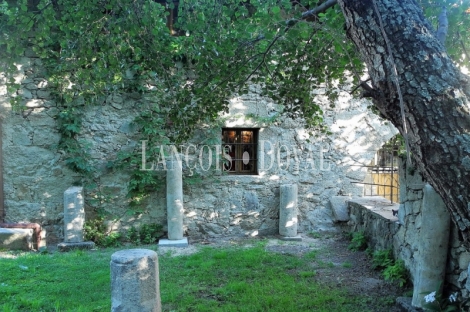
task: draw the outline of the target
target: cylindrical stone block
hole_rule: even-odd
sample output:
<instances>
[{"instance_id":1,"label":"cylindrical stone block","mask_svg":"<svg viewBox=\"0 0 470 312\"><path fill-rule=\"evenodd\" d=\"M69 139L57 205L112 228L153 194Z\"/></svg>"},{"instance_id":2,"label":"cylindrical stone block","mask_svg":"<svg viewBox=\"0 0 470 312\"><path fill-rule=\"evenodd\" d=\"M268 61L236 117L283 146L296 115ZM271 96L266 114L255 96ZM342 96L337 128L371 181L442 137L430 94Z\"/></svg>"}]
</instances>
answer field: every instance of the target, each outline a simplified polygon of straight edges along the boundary
<instances>
[{"instance_id":1,"label":"cylindrical stone block","mask_svg":"<svg viewBox=\"0 0 470 312\"><path fill-rule=\"evenodd\" d=\"M183 202L183 194L182 171L182 165L181 161L168 160L167 163L167 210L168 232L168 240L179 240L183 239L183 217L184 213Z\"/></svg>"},{"instance_id":2,"label":"cylindrical stone block","mask_svg":"<svg viewBox=\"0 0 470 312\"><path fill-rule=\"evenodd\" d=\"M293 237L297 236L298 221L297 216L297 193L298 193L296 184L288 184L280 186L280 200L279 223L279 234L288 237Z\"/></svg>"},{"instance_id":3,"label":"cylindrical stone block","mask_svg":"<svg viewBox=\"0 0 470 312\"><path fill-rule=\"evenodd\" d=\"M64 242L69 242L74 243L83 242L83 229L85 218L84 204L83 195L83 187L74 186L67 189L64 193Z\"/></svg>"},{"instance_id":4,"label":"cylindrical stone block","mask_svg":"<svg viewBox=\"0 0 470 312\"><path fill-rule=\"evenodd\" d=\"M159 283L158 257L155 251L144 249L131 249L115 252L111 257L111 300L112 302L111 311L116 312L126 312L130 311L149 312L161 312L161 305Z\"/></svg>"},{"instance_id":5,"label":"cylindrical stone block","mask_svg":"<svg viewBox=\"0 0 470 312\"><path fill-rule=\"evenodd\" d=\"M448 243L450 228L450 216L443 201L438 193L427 183L423 189L423 199L421 212L422 220L418 240L418 250L416 270L413 283L414 288L413 291L412 305L416 307L423 307L424 303L424 296L434 291L438 292L442 291L442 285L444 280L447 260Z\"/></svg>"}]
</instances>

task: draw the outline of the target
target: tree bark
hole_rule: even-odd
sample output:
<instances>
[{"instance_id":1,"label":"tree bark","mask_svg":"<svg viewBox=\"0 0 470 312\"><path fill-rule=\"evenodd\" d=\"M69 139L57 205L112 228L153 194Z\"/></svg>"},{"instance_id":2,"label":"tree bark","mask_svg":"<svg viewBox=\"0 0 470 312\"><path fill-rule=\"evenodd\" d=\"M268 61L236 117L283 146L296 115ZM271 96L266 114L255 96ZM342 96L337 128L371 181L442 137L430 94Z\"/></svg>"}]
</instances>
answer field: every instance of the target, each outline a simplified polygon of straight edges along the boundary
<instances>
[{"instance_id":1,"label":"tree bark","mask_svg":"<svg viewBox=\"0 0 470 312\"><path fill-rule=\"evenodd\" d=\"M470 80L459 71L447 55L443 46L436 38L434 29L425 18L415 0L337 0L346 19L347 36L354 42L367 66L372 83L372 91L368 92L379 111L397 127L403 136L408 136L413 163L441 196L461 234L466 246L470 249L470 84ZM405 125L400 110L399 91L402 93ZM399 89L394 82L394 77L398 77ZM393 76L395 65L397 76Z\"/></svg>"}]
</instances>

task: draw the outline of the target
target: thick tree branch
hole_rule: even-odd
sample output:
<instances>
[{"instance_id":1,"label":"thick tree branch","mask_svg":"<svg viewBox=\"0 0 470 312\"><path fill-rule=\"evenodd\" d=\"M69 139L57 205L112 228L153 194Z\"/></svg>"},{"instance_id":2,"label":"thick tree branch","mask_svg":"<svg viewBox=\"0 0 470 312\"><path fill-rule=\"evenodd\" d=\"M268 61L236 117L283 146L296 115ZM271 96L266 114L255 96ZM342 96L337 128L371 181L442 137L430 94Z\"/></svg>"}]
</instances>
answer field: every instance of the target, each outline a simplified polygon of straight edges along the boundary
<instances>
[{"instance_id":1,"label":"thick tree branch","mask_svg":"<svg viewBox=\"0 0 470 312\"><path fill-rule=\"evenodd\" d=\"M318 16L318 14L325 12L327 9L337 4L337 0L327 0L327 1L316 7L315 8L305 12L302 14L301 19L303 20Z\"/></svg>"},{"instance_id":2,"label":"thick tree branch","mask_svg":"<svg viewBox=\"0 0 470 312\"><path fill-rule=\"evenodd\" d=\"M438 24L439 22L437 33L436 31L436 36L439 41L445 46L445 41L447 36L448 28L448 22L446 9L447 8L443 7L442 12L439 14L438 19Z\"/></svg>"},{"instance_id":3,"label":"thick tree branch","mask_svg":"<svg viewBox=\"0 0 470 312\"><path fill-rule=\"evenodd\" d=\"M336 4L337 4L337 0L327 0L327 1L316 7L303 13L302 14L300 18L301 19L291 19L287 21L286 22L287 28L289 28L293 26L298 22L302 20L313 21L318 17L318 14L322 13Z\"/></svg>"},{"instance_id":4,"label":"thick tree branch","mask_svg":"<svg viewBox=\"0 0 470 312\"><path fill-rule=\"evenodd\" d=\"M458 39L462 49L465 56L465 60L468 62L470 62L470 55L467 50L465 45L462 39L461 34L460 32L457 32Z\"/></svg>"}]
</instances>

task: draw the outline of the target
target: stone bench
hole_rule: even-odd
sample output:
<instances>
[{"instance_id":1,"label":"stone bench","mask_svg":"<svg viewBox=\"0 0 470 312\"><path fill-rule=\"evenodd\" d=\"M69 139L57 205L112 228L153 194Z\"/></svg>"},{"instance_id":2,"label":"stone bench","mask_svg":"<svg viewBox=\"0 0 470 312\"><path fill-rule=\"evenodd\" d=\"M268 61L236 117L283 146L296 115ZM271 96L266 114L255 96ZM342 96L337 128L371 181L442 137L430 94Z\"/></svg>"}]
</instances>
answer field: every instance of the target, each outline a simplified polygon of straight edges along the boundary
<instances>
[{"instance_id":1,"label":"stone bench","mask_svg":"<svg viewBox=\"0 0 470 312\"><path fill-rule=\"evenodd\" d=\"M5 228L0 228L0 248L4 249L15 250L29 250L33 249L33 229L27 229Z\"/></svg>"}]
</instances>

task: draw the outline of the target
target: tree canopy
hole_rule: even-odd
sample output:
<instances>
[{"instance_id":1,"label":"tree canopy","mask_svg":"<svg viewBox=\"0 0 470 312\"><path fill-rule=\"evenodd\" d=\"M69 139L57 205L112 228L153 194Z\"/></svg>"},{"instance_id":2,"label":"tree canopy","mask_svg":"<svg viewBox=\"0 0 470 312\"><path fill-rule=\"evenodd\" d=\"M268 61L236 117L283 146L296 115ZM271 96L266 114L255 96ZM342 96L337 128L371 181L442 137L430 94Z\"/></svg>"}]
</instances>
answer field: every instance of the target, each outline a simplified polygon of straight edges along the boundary
<instances>
[{"instance_id":1,"label":"tree canopy","mask_svg":"<svg viewBox=\"0 0 470 312\"><path fill-rule=\"evenodd\" d=\"M322 120L322 112L312 99L311 90L324 86L334 98L335 86L341 86L348 74L358 83L364 73L364 66L351 42L345 38L343 15L337 5L314 16L305 17L305 13L326 1L259 0L241 1L232 0L162 1L106 0L77 1L59 0L41 1L23 0L10 3L4 1L0 7L0 24L3 30L0 40L12 74L16 69L11 61L27 53L36 55L42 60L48 85L62 106L71 109L77 105L103 103L108 95L118 92L134 93L159 98L158 102L145 107L148 117L157 112L154 122L172 125L172 129L163 134L173 140L185 139L196 125L212 121L226 108L229 96L247 92L247 82L259 84L266 95L283 105L287 114L305 117L309 126L319 126ZM450 16L449 23L448 51L455 61L464 64L469 62L467 55L469 18L465 11L469 8L461 1L421 1L421 5L432 21L436 19L443 5L447 7ZM21 106L21 97L15 97L17 107ZM11 80L10 90L14 91L17 86Z\"/></svg>"}]
</instances>

